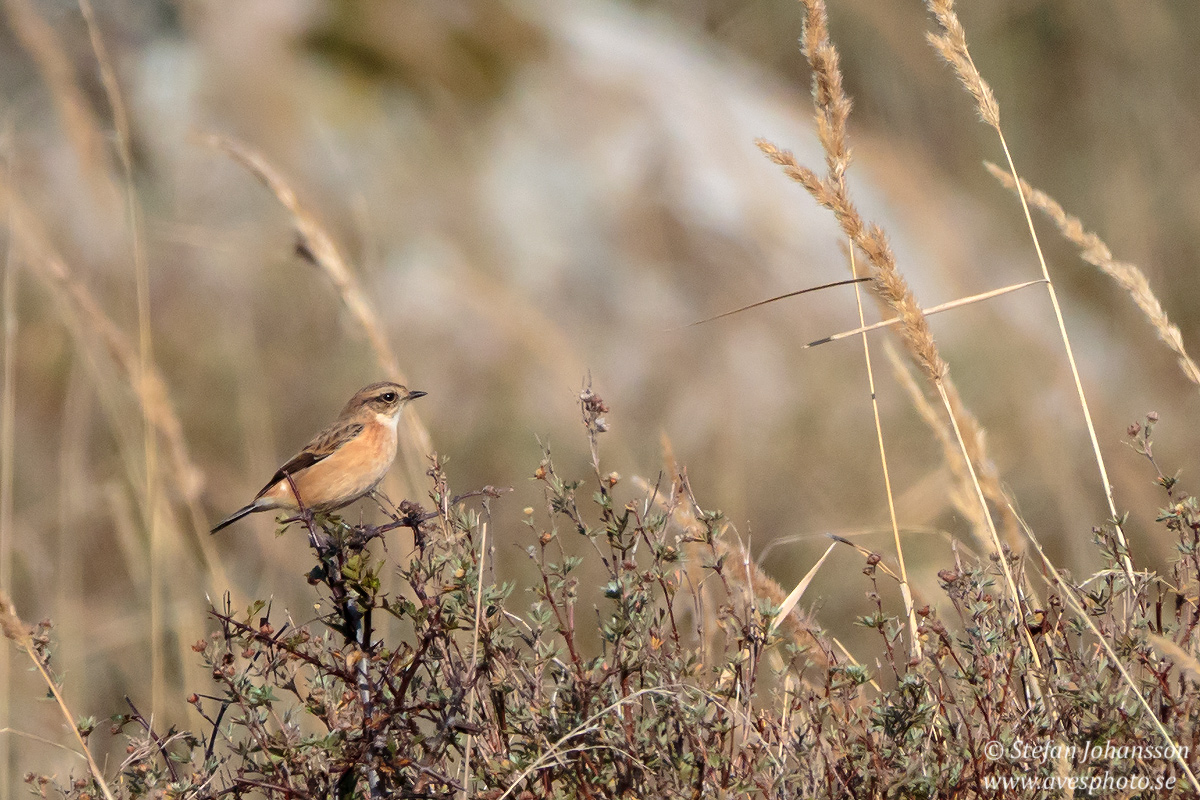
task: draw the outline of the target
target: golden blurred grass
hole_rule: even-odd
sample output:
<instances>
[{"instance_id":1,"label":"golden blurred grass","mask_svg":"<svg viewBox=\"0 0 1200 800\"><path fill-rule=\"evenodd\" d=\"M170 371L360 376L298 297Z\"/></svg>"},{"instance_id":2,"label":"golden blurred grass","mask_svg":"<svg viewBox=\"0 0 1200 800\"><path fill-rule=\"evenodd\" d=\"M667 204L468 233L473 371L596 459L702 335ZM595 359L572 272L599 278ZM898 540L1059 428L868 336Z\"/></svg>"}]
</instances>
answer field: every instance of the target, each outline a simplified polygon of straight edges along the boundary
<instances>
[{"instance_id":1,"label":"golden blurred grass","mask_svg":"<svg viewBox=\"0 0 1200 800\"><path fill-rule=\"evenodd\" d=\"M588 369L611 404L621 471L653 473L666 429L688 465L702 502L729 510L759 548L776 536L817 538L829 528L879 531L862 538L877 550L889 546L885 502L856 354L837 345L806 353L800 343L856 325L847 296L774 310L706 331L663 333L678 323L811 282L842 269L833 231L753 157L751 135L791 141L804 135L791 53L800 21L774 5L698 11L704 37L679 34L680 19L642 29L643 18L628 6L520 17L500 3L476 0L479 18L463 19L423 4L410 12L429 34L424 52L385 23L387 9L376 2L340 6L335 19L244 7L223 18L190 7L170 23L118 20L119 5L99 4L99 40L111 43L113 81L127 89L130 127L114 150L110 132L119 128L82 26L26 0L8 0L10 93L21 98L3 183L10 260L6 275L4 408L12 419L0 499L0 585L28 618L52 616L62 627L59 666L73 709L105 715L123 694L161 693L167 709L202 682L187 646L205 630L204 597L269 595L301 613L305 553L263 522L210 540L207 520L257 486L278 460L323 424L349 390L384 373L432 393L426 425L411 415L403 481L391 493L420 484L425 452L448 453L457 485L513 484L517 509L536 460L538 435L570 459L576 452L574 394ZM850 93L858 98L858 165L906 203L866 186L872 217L881 210L901 264L930 305L1028 276L1018 226L987 197L969 110L946 97L948 81L906 12L849 3L832 18ZM1059 556L1104 518L1078 420L1061 394L1063 369L1043 328L1042 307L1022 295L930 324L954 365L962 389L947 388L958 409L972 404L980 424L956 411L1009 545L1019 541L1009 495ZM1153 154L1180 176L1195 153L1163 133L1130 141L1127 163L1031 147L1049 121L1017 103L1013 146L1028 172L1083 198L1107 236L1129 245L1172 310L1185 304L1195 282L1181 273L1187 238L1200 215L1153 213L1176 197L1185 213L1191 196L1141 168ZM1168 359L1126 329L1105 289L1070 292L1089 285L1081 275L1059 280L1068 325L1083 329L1081 381L1094 387L1097 438L1112 467L1120 508L1154 512L1144 478L1111 445L1148 402L1163 412L1165 426L1195 410L1194 389L1163 374ZM881 425L894 460L901 531L984 532L984 515L967 510L963 460L942 452L951 436L928 436L903 387L879 386ZM1083 45L1067 55L1035 47L1040 62L1015 63L1041 20L1049 35L1101 36L1096 23L1032 2L1019 11L969 10L980 17L983 69L1006 97L1029 98L1032 74L1071 75L1089 87L1085 101L1122 78ZM1132 54L1187 39L1152 14L1138 22L1110 3ZM834 557L806 595L823 594L842 638L862 592L846 591ZM927 537L907 551L918 596L948 552L940 537ZM55 736L37 688L13 690L10 716ZM122 209L121 190L143 209L147 282L139 293L131 256L139 236ZM1161 90L1163 129L1179 130L1196 106ZM815 546L794 548L774 578L788 586L807 571ZM221 145L269 187L267 194L194 135L221 130ZM1087 153L1118 151L1128 129L1107 133L1094 123ZM493 530L500 574L520 574L502 524ZM162 498L147 492L147 445L160 446ZM795 19L791 35L750 36L767 18ZM1130 535L1138 563L1163 558L1163 547ZM888 58L916 78L902 91L878 64ZM724 53L720 41L752 53L761 67L746 68ZM1188 430L1172 438L1180 461L1198 442ZM58 756L19 742L17 762ZM1180 317L1180 347L1200 326ZM1046 91L1065 107L1066 87L1047 81ZM596 54L620 41L609 70Z\"/></svg>"}]
</instances>

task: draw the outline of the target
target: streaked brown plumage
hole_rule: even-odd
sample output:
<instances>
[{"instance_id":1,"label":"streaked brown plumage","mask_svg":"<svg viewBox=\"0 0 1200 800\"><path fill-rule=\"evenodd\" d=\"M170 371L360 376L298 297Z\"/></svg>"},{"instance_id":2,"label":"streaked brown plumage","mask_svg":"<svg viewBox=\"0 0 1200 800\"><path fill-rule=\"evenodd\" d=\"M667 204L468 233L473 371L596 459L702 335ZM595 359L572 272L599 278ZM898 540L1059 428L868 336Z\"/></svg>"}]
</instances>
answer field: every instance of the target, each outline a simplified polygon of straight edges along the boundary
<instances>
[{"instance_id":1,"label":"streaked brown plumage","mask_svg":"<svg viewBox=\"0 0 1200 800\"><path fill-rule=\"evenodd\" d=\"M346 505L371 492L388 471L396 455L398 417L407 402L427 394L390 382L379 382L363 388L350 399L335 422L319 434L304 448L280 468L250 503L223 520L211 530L212 534L247 515L258 511L299 508L287 477L291 476L304 507L316 511L331 511Z\"/></svg>"}]
</instances>

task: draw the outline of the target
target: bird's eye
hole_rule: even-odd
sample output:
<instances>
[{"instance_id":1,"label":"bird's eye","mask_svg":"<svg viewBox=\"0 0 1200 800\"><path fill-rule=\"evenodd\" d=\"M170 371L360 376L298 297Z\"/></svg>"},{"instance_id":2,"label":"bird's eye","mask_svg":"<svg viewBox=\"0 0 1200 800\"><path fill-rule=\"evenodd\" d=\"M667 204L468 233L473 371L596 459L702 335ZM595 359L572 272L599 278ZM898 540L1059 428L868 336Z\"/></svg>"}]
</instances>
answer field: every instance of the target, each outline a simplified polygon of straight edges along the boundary
<instances>
[{"instance_id":1,"label":"bird's eye","mask_svg":"<svg viewBox=\"0 0 1200 800\"><path fill-rule=\"evenodd\" d=\"M387 403L394 403L397 399L397 393L390 391L385 393L380 396L383 401Z\"/></svg>"}]
</instances>

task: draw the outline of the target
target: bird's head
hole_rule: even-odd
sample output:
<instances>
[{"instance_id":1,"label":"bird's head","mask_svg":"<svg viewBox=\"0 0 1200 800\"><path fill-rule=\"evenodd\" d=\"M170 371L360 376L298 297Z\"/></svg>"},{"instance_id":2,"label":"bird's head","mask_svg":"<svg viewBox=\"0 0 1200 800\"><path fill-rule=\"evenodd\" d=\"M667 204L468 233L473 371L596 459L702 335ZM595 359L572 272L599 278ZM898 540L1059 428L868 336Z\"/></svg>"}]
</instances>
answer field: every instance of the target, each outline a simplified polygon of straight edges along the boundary
<instances>
[{"instance_id":1,"label":"bird's head","mask_svg":"<svg viewBox=\"0 0 1200 800\"><path fill-rule=\"evenodd\" d=\"M342 412L342 418L367 413L371 413L384 420L394 423L403 407L410 401L426 395L426 392L408 389L404 386L393 382L380 382L369 385L358 391L350 400Z\"/></svg>"}]
</instances>

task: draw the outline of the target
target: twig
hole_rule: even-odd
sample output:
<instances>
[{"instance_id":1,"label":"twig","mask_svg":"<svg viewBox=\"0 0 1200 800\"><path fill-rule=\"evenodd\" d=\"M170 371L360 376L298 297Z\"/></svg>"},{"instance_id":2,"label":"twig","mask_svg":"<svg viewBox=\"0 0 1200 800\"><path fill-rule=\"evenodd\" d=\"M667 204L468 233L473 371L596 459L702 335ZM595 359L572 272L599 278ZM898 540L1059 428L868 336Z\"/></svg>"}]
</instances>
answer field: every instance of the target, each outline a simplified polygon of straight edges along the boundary
<instances>
[{"instance_id":1,"label":"twig","mask_svg":"<svg viewBox=\"0 0 1200 800\"><path fill-rule=\"evenodd\" d=\"M150 723L141 713L127 694L124 699L132 712L130 717L141 725L147 734L156 745L174 782L178 782L179 776L173 760L166 749L166 743L153 729Z\"/></svg>"}]
</instances>

